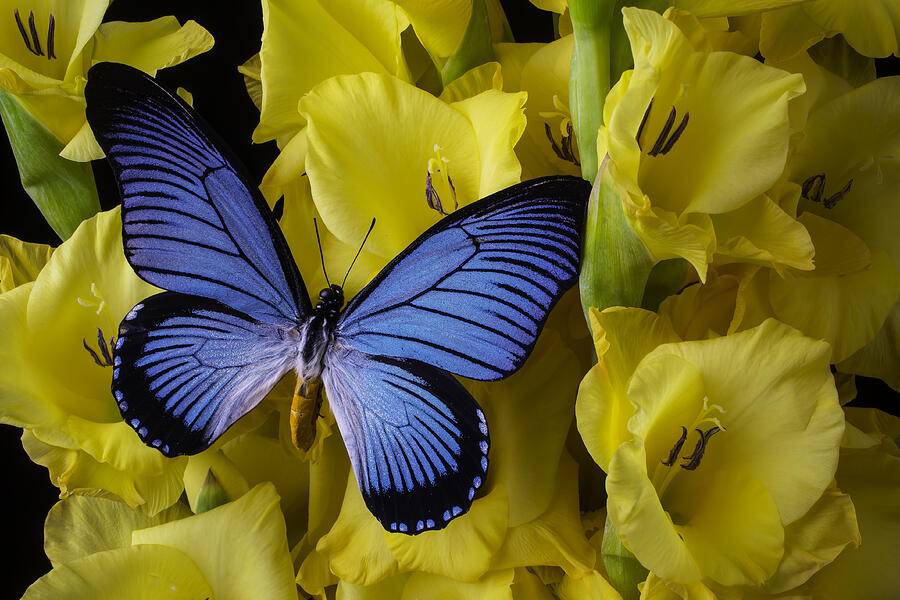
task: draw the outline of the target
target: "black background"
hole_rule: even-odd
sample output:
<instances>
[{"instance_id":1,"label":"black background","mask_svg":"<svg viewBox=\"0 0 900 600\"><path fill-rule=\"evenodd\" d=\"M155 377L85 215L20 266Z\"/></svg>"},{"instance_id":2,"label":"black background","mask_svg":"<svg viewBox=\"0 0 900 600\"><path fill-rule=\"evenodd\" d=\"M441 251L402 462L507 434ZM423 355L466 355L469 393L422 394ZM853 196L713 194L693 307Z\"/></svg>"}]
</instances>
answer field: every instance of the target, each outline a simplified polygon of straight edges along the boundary
<instances>
[{"instance_id":1,"label":"black background","mask_svg":"<svg viewBox=\"0 0 900 600\"><path fill-rule=\"evenodd\" d=\"M230 146L244 163L254 180L259 181L277 153L274 142L254 146L249 140L259 117L245 90L242 77L235 68L258 51L262 29L260 5L253 2L218 3L207 0L187 3L168 0L149 2L119 0L111 6L104 20L144 21L173 14L182 22L192 18L212 33L216 42L213 49L180 65L160 72L158 79L171 90L180 85L193 93L195 107ZM0 598L19 598L27 586L51 568L43 552L43 522L48 510L58 500L58 490L50 484L46 469L31 462L21 447L20 429L0 424L0 460L3 466L3 488L0 507L4 545L7 555L1 562ZM59 241L22 188L6 136L0 134L0 171L2 175L2 198L0 202L0 231L28 241L57 245ZM538 10L525 0L503 1L517 41L549 41L552 36L552 23L548 14ZM861 381L858 404L882 406L897 414L900 398L879 380ZM93 165L103 209L109 209L119 202L106 161L95 161ZM881 75L899 73L896 59L878 62ZM0 340L0 343L15 343L15 340Z\"/></svg>"}]
</instances>

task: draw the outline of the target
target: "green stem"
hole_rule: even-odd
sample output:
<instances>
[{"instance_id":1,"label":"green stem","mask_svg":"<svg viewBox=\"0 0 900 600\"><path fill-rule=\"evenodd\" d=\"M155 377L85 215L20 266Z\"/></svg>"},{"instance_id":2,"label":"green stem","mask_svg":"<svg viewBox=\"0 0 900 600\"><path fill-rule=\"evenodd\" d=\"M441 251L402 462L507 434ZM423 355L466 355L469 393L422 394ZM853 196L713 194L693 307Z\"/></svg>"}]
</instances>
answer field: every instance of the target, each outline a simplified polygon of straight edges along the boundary
<instances>
[{"instance_id":1,"label":"green stem","mask_svg":"<svg viewBox=\"0 0 900 600\"><path fill-rule=\"evenodd\" d=\"M599 163L596 148L597 133L602 123L603 105L610 86L610 37L615 4L612 0L570 0L568 4L573 27L574 45L570 77L570 108L581 161L583 178L593 182L597 173Z\"/></svg>"}]
</instances>

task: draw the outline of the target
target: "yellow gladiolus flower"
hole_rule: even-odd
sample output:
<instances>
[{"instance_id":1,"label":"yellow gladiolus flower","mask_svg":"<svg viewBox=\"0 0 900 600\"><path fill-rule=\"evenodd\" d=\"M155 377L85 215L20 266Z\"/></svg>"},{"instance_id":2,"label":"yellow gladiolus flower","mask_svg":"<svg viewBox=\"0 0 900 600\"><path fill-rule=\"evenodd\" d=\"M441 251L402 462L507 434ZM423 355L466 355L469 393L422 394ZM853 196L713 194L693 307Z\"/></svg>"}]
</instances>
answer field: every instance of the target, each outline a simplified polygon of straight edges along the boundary
<instances>
[{"instance_id":1,"label":"yellow gladiolus flower","mask_svg":"<svg viewBox=\"0 0 900 600\"><path fill-rule=\"evenodd\" d=\"M745 332L698 342L679 342L667 321L639 309L611 309L593 314L599 361L582 383L576 408L579 430L590 453L607 472L608 512L622 542L657 577L674 583L724 587L765 585L775 575L789 579L809 565L789 558L834 542L802 534L817 520L818 506L835 473L844 421L829 368L829 347L773 320ZM850 514L840 522L845 544L852 541L855 527Z\"/></svg>"},{"instance_id":2,"label":"yellow gladiolus flower","mask_svg":"<svg viewBox=\"0 0 900 600\"><path fill-rule=\"evenodd\" d=\"M245 65L245 75L257 71L261 87L260 122L253 134L253 141L257 143L275 139L282 148L306 124L298 109L299 99L319 83L335 75L369 72L389 74L408 81L409 73L401 48L401 33L410 24L401 9L387 0L368 2L353 0L345 2L286 2L282 0L263 0L263 34L257 69L251 64ZM302 69L297 66L297 56L303 56Z\"/></svg>"},{"instance_id":3,"label":"yellow gladiolus flower","mask_svg":"<svg viewBox=\"0 0 900 600\"><path fill-rule=\"evenodd\" d=\"M679 257L689 260L703 281L708 266L717 252L727 260L749 260L811 269L812 247L803 229L765 193L772 188L783 170L789 147L789 100L804 91L803 78L761 64L751 58L728 52L697 52L677 26L654 12L628 8L623 10L625 28L631 41L635 60L635 71L626 72L610 93L604 108L606 127L600 130L599 153L609 153L613 179L623 189L625 215L656 261ZM786 251L778 240L785 234L794 242Z\"/></svg>"},{"instance_id":4,"label":"yellow gladiolus flower","mask_svg":"<svg viewBox=\"0 0 900 600\"><path fill-rule=\"evenodd\" d=\"M108 61L126 63L154 75L157 70L178 64L213 47L213 39L206 30L193 21L180 25L174 17L164 17L147 23L101 22L110 0L51 1L33 7L4 1L0 5L0 12L5 15L0 38L0 88L10 93L65 146L60 155L70 159L84 161L103 157L85 121L83 92L88 68L95 62Z\"/></svg>"},{"instance_id":5,"label":"yellow gladiolus flower","mask_svg":"<svg viewBox=\"0 0 900 600\"><path fill-rule=\"evenodd\" d=\"M335 77L320 84L301 100L301 111L308 123L305 165L315 205L328 229L345 244L358 248L374 217L377 224L366 244L366 251L390 259L400 252L426 228L454 210L519 181L521 170L513 149L526 124L522 111L524 93L510 94L493 89L449 104L396 78L372 73Z\"/></svg>"},{"instance_id":6,"label":"yellow gladiolus flower","mask_svg":"<svg viewBox=\"0 0 900 600\"><path fill-rule=\"evenodd\" d=\"M24 600L126 597L138 599L172 598L190 600L201 598L234 599L261 597L277 600L296 600L297 594L278 495L271 484L260 484L240 498L201 515L193 516L180 504L154 517L141 510L134 511L121 503L99 497L71 497L52 508L46 527L46 548L54 563L54 569L34 583L23 596Z\"/></svg>"},{"instance_id":7,"label":"yellow gladiolus flower","mask_svg":"<svg viewBox=\"0 0 900 600\"><path fill-rule=\"evenodd\" d=\"M810 335L825 338L835 347L834 359L843 371L882 378L900 390L900 360L895 349L900 345L900 245L894 226L900 219L897 197L900 172L896 158L900 153L900 137L895 133L900 111L900 78L892 77L873 80L859 88L846 87L832 99L823 99L810 113L805 133L790 164L790 179L803 188L798 210L807 212L800 219L812 233L816 247L816 271L786 279L769 278L770 296L775 316ZM809 311L809 297L831 304Z\"/></svg>"},{"instance_id":8,"label":"yellow gladiolus flower","mask_svg":"<svg viewBox=\"0 0 900 600\"><path fill-rule=\"evenodd\" d=\"M5 339L16 339L20 343L4 345L0 362L0 421L24 428L23 445L33 461L48 467L53 484L60 488L63 497L80 488L101 488L115 494L132 506L145 505L152 514L174 503L182 491L181 477L187 458L168 459L142 442L123 421L110 391L112 368L110 344L121 320L136 302L154 293L156 289L137 278L124 258L119 209L100 214L82 224L71 238L57 249L33 282L23 284L0 296L0 328Z\"/></svg>"}]
</instances>

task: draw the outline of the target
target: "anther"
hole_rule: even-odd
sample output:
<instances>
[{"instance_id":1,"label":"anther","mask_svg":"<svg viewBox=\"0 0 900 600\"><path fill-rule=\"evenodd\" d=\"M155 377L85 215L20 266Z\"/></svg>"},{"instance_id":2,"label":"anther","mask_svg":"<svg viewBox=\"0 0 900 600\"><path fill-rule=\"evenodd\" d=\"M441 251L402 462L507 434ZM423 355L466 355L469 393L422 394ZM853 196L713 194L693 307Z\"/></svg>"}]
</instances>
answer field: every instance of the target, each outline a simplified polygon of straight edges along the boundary
<instances>
[{"instance_id":1,"label":"anther","mask_svg":"<svg viewBox=\"0 0 900 600\"><path fill-rule=\"evenodd\" d=\"M820 202L824 191L825 178L825 174L821 173L807 178L803 183L801 187L801 196L814 202Z\"/></svg>"},{"instance_id":2,"label":"anther","mask_svg":"<svg viewBox=\"0 0 900 600\"><path fill-rule=\"evenodd\" d=\"M693 452L690 456L682 457L689 462L679 465L686 470L693 470L697 469L704 454L709 440L714 434L722 430L719 426L715 426L704 432L699 429L694 429L700 434L700 438L697 443Z\"/></svg>"},{"instance_id":3,"label":"anther","mask_svg":"<svg viewBox=\"0 0 900 600\"><path fill-rule=\"evenodd\" d=\"M44 54L41 48L35 24L34 19L33 11L30 11L29 18L29 27L34 45L35 50L35 54L43 56Z\"/></svg>"},{"instance_id":4,"label":"anther","mask_svg":"<svg viewBox=\"0 0 900 600\"><path fill-rule=\"evenodd\" d=\"M676 110L673 106L661 132L649 154L649 156L656 156L662 150L676 117Z\"/></svg>"},{"instance_id":5,"label":"anther","mask_svg":"<svg viewBox=\"0 0 900 600\"><path fill-rule=\"evenodd\" d=\"M639 149L642 150L640 138L643 130L649 117L652 108L653 102L652 97L651 99L641 121L635 137L638 144Z\"/></svg>"},{"instance_id":6,"label":"anther","mask_svg":"<svg viewBox=\"0 0 900 600\"><path fill-rule=\"evenodd\" d=\"M834 207L849 191L854 180L850 179L844 187L840 190L828 198L823 201L823 204L826 209L830 209Z\"/></svg>"},{"instance_id":7,"label":"anther","mask_svg":"<svg viewBox=\"0 0 900 600\"><path fill-rule=\"evenodd\" d=\"M48 47L48 59L56 58L54 51L55 23L55 19L52 12L49 17L48 35L48 39L47 43Z\"/></svg>"},{"instance_id":8,"label":"anther","mask_svg":"<svg viewBox=\"0 0 900 600\"><path fill-rule=\"evenodd\" d=\"M429 170L426 174L426 190L425 188L426 202L428 207L436 211L442 215L447 215L442 206L439 195L434 187L431 173Z\"/></svg>"},{"instance_id":9,"label":"anther","mask_svg":"<svg viewBox=\"0 0 900 600\"><path fill-rule=\"evenodd\" d=\"M664 155L668 153L682 134L688 123L689 117L689 113L686 112L681 122L664 146L660 153Z\"/></svg>"},{"instance_id":10,"label":"anther","mask_svg":"<svg viewBox=\"0 0 900 600\"><path fill-rule=\"evenodd\" d=\"M22 22L20 16L18 9L16 9L14 13L16 23L27 49L35 55L40 55L32 47L30 40Z\"/></svg>"},{"instance_id":11,"label":"anther","mask_svg":"<svg viewBox=\"0 0 900 600\"><path fill-rule=\"evenodd\" d=\"M556 142L553 136L552 129L549 123L545 123L545 133L551 144L552 149L558 158L572 163L577 166L580 166L580 162L574 153L573 146L574 129L571 123L567 123L566 128L566 134L562 135L560 140L561 146Z\"/></svg>"},{"instance_id":12,"label":"anther","mask_svg":"<svg viewBox=\"0 0 900 600\"><path fill-rule=\"evenodd\" d=\"M669 454L668 459L661 462L667 466L672 466L675 462L686 440L687 436L687 429L682 425L682 433L679 440L675 444Z\"/></svg>"},{"instance_id":13,"label":"anther","mask_svg":"<svg viewBox=\"0 0 900 600\"><path fill-rule=\"evenodd\" d=\"M108 344L100 328L97 329L98 335L97 337L100 354L99 356L87 343L83 337L83 346L91 356L95 363L102 367L106 367L113 366L114 362L110 348L116 345L116 339L111 337Z\"/></svg>"}]
</instances>

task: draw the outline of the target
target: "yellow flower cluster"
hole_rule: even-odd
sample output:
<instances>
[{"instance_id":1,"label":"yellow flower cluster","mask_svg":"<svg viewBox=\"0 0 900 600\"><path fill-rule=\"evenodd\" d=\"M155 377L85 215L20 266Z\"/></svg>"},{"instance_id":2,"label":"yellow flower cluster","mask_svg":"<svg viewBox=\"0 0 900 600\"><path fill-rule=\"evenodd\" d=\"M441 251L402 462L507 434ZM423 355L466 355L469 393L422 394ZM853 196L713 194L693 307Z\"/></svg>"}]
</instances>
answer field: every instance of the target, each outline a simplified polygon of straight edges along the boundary
<instances>
[{"instance_id":1,"label":"yellow flower cluster","mask_svg":"<svg viewBox=\"0 0 900 600\"><path fill-rule=\"evenodd\" d=\"M22 444L33 461L46 467L62 498L45 521L45 550L55 568L31 586L23 598L444 598L585 599L890 598L899 593L900 419L875 409L852 407L854 375L880 378L900 391L900 77L875 78L873 58L899 53L900 9L888 0L645 0L585 3L610 8L605 37L611 80L592 108L576 102L577 62L586 48L576 0L533 0L539 8L557 13L555 41L515 44L499 0L262 0L263 34L259 53L238 68L260 115L253 142L275 141L280 151L259 187L272 208L283 197L280 225L312 296L326 286L325 271L346 272L374 216L378 221L343 288L349 299L429 226L457 209L522 180L547 175L582 175L583 158L595 152L599 167L590 204L615 217L616 235L585 246L584 264L613 290L634 279L614 257L631 252L646 269L632 306L580 304L575 290L559 301L525 367L502 382L463 381L491 423L491 471L470 510L443 529L410 536L386 532L366 507L326 401L308 453L291 444L289 413L293 374L206 451L170 459L144 444L123 421L110 392L114 332L131 307L157 290L135 276L123 253L119 209L96 214L57 248L0 238L0 422L23 428ZM45 2L43 12L19 12L0 42L0 86L60 141L64 158L88 160L100 154L83 114L85 75L91 63L116 59L152 73L211 48L213 38L193 22L100 23L108 2ZM578 126L591 108L600 110L600 127L586 135Z\"/></svg>"}]
</instances>

